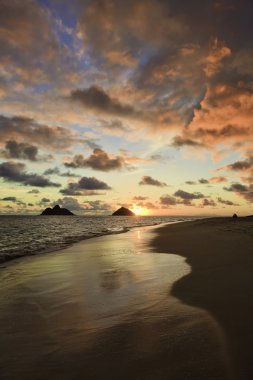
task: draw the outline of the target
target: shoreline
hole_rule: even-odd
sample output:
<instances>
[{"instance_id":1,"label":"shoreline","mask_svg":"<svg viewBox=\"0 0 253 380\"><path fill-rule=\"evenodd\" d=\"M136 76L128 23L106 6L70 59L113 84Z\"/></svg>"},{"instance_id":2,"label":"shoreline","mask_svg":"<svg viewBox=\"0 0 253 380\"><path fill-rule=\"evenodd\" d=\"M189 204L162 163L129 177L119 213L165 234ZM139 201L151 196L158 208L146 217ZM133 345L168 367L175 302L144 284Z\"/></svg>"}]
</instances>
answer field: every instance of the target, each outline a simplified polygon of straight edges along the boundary
<instances>
[{"instance_id":1,"label":"shoreline","mask_svg":"<svg viewBox=\"0 0 253 380\"><path fill-rule=\"evenodd\" d=\"M90 380L110 379L161 380L169 378L173 380L189 379L218 380L230 380L228 359L223 334L215 320L205 311L195 307L185 305L171 294L173 284L191 271L183 258L176 254L152 253L150 243L158 226L133 229L127 233L85 240L54 254L43 255L27 258L26 265L22 262L14 261L1 272L0 303L0 323L2 334L0 346L0 364L3 380L34 379L39 380L60 378L64 380L77 380L84 377Z\"/></svg>"},{"instance_id":2,"label":"shoreline","mask_svg":"<svg viewBox=\"0 0 253 380\"><path fill-rule=\"evenodd\" d=\"M137 225L125 227L118 231L108 231L94 235L81 237L71 242L67 242L63 245L57 247L53 246L47 249L42 250L35 253L27 252L20 254L14 254L10 255L7 253L3 255L0 255L0 270L5 267L8 263L13 262L26 258L40 256L45 254L49 254L63 250L64 250L87 240L101 237L106 236L111 236L126 233L136 228L154 227L155 228L160 227L164 225L177 223L184 222L182 221L177 221L175 222L164 222L156 224Z\"/></svg>"},{"instance_id":3,"label":"shoreline","mask_svg":"<svg viewBox=\"0 0 253 380\"><path fill-rule=\"evenodd\" d=\"M214 218L198 220L174 225L157 228L157 236L151 241L154 252L174 253L184 258L191 268L191 272L174 283L171 293L185 304L207 310L219 324L224 332L232 362L234 366L233 372L236 380L249 380L253 378L253 360L252 349L253 331L252 327L253 311L253 218Z\"/></svg>"}]
</instances>

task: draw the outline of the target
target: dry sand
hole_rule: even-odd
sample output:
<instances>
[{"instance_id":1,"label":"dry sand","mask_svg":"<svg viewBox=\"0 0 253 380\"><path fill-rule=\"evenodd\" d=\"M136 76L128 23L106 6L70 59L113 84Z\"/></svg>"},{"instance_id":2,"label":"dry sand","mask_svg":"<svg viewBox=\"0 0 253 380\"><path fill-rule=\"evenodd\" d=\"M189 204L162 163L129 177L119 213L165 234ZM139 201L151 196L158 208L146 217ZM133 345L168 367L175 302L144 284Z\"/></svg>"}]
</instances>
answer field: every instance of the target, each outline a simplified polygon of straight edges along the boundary
<instances>
[{"instance_id":1,"label":"dry sand","mask_svg":"<svg viewBox=\"0 0 253 380\"><path fill-rule=\"evenodd\" d=\"M235 379L246 380L253 380L253 217L249 218L219 218L207 219L170 225L157 229L158 235L153 241L154 251L178 254L186 258L186 262L191 266L191 272L177 281L172 288L172 294L186 304L207 310L216 320L224 332L231 361L231 368Z\"/></svg>"}]
</instances>

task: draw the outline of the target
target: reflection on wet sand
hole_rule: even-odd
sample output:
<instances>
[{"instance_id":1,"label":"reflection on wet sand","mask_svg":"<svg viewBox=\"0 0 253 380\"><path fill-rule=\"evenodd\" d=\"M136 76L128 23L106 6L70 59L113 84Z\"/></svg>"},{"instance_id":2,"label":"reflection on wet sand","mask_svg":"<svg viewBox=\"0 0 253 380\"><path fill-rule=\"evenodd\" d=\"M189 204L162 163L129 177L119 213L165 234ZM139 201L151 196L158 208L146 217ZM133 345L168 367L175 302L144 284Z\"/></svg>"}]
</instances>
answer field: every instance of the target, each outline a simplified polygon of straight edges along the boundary
<instances>
[{"instance_id":1,"label":"reflection on wet sand","mask_svg":"<svg viewBox=\"0 0 253 380\"><path fill-rule=\"evenodd\" d=\"M152 229L146 228L133 230L128 233L114 236L106 236L82 242L61 252L24 260L12 264L1 270L0 307L0 320L2 335L0 346L0 364L3 371L2 379L97 379L195 379L229 379L228 363L223 336L215 321L205 312L182 304L175 298L170 295L170 288L176 280L189 273L190 269L180 256L148 252L148 244L152 234Z\"/></svg>"}]
</instances>

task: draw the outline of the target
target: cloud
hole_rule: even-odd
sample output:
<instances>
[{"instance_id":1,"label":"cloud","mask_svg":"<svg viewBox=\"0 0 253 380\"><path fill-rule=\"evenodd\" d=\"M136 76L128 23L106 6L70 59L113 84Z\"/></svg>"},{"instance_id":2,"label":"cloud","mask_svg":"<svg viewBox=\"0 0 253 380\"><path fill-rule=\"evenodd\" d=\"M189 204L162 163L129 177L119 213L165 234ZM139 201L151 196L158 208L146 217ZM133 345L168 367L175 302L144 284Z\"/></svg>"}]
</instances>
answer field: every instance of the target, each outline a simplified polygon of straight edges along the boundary
<instances>
[{"instance_id":1,"label":"cloud","mask_svg":"<svg viewBox=\"0 0 253 380\"><path fill-rule=\"evenodd\" d=\"M234 162L233 164L230 164L225 167L226 170L239 171L247 171L249 170L253 172L253 157L249 156L247 159Z\"/></svg>"},{"instance_id":2,"label":"cloud","mask_svg":"<svg viewBox=\"0 0 253 380\"><path fill-rule=\"evenodd\" d=\"M58 167L53 167L55 168L49 168L45 170L43 174L46 175L60 175L60 171Z\"/></svg>"},{"instance_id":3,"label":"cloud","mask_svg":"<svg viewBox=\"0 0 253 380\"><path fill-rule=\"evenodd\" d=\"M51 201L50 200L49 198L45 198L45 197L41 199L42 204L43 203L47 203Z\"/></svg>"},{"instance_id":4,"label":"cloud","mask_svg":"<svg viewBox=\"0 0 253 380\"><path fill-rule=\"evenodd\" d=\"M93 201L86 201L82 203L79 203L78 200L72 197L63 197L65 198L60 198L56 201L52 203L52 207L58 204L62 207L66 208L73 212L78 212L81 214L103 213L107 213L111 210L111 206L107 203L103 202L99 200Z\"/></svg>"},{"instance_id":5,"label":"cloud","mask_svg":"<svg viewBox=\"0 0 253 380\"><path fill-rule=\"evenodd\" d=\"M2 0L0 6L0 63L2 76L0 83L1 106L3 114L0 118L0 144L2 149L8 140L18 143L16 153L7 149L8 158L39 160L38 154L31 155L25 151L24 144L62 154L76 143L91 147L96 136L111 144L101 127L96 126L105 118L106 127L119 136L113 141L122 146L127 146L122 136L132 140L131 148L146 149L145 140L152 139L152 151L146 153L148 157L165 143L171 140L174 147L192 150L210 149L214 156L240 153L238 160L225 169L233 171L233 176L246 175L239 181L246 182L248 191L253 178L250 160L245 154L252 147L253 68L253 50L251 44L253 34L250 17L253 7L252 1L197 1L131 0L127 1L105 0L63 2L67 14L76 22L72 29L56 2L9 0ZM102 171L117 170L129 162L121 153L114 156L103 151L107 158L78 150L67 154L75 157L81 151L84 167ZM211 183L226 183L220 177L206 178ZM66 186L65 191L83 192L72 187ZM131 118L129 125L121 124L127 118ZM78 103L86 109L81 114ZM34 119L19 115L26 115L34 115ZM70 66L75 68L75 72L68 71ZM58 122L52 123L56 113ZM24 173L35 171L27 168ZM189 185L195 181L187 181Z\"/></svg>"},{"instance_id":6,"label":"cloud","mask_svg":"<svg viewBox=\"0 0 253 380\"><path fill-rule=\"evenodd\" d=\"M10 197L5 197L0 200L3 201L16 202L17 200L17 198L16 197L8 196Z\"/></svg>"},{"instance_id":7,"label":"cloud","mask_svg":"<svg viewBox=\"0 0 253 380\"><path fill-rule=\"evenodd\" d=\"M102 213L100 212L107 213L112 210L112 208L110 204L103 202L99 200L94 200L96 201L85 201L84 203L84 207L87 211L92 212L97 212Z\"/></svg>"},{"instance_id":8,"label":"cloud","mask_svg":"<svg viewBox=\"0 0 253 380\"><path fill-rule=\"evenodd\" d=\"M21 116L17 116L7 117L3 115L0 115L0 141L15 140L13 141L21 140L25 140L25 145L29 143L36 143L41 146L48 150L52 149L56 149L63 150L68 149L71 145L76 144L83 144L88 146L92 145L92 142L79 136L76 132L68 128L58 126L46 125L37 123L34 119L26 117ZM19 144L18 146L20 147L24 146Z\"/></svg>"},{"instance_id":9,"label":"cloud","mask_svg":"<svg viewBox=\"0 0 253 380\"><path fill-rule=\"evenodd\" d=\"M202 143L189 138L185 138L180 136L175 136L172 141L172 144L171 144L173 147L180 148L184 146L193 147L202 147L206 146Z\"/></svg>"},{"instance_id":10,"label":"cloud","mask_svg":"<svg viewBox=\"0 0 253 380\"><path fill-rule=\"evenodd\" d=\"M123 157L118 156L110 157L106 152L101 149L96 148L98 149L94 149L93 153L88 157L84 159L83 155L78 155L74 156L73 161L68 163L67 161L65 164L66 167L76 168L89 167L95 170L108 172L107 171L122 169L121 168L125 166L126 166L126 164Z\"/></svg>"},{"instance_id":11,"label":"cloud","mask_svg":"<svg viewBox=\"0 0 253 380\"><path fill-rule=\"evenodd\" d=\"M202 178L198 180L199 184L205 184L216 183L216 184L220 183L227 182L227 178L223 176L214 176L216 177L212 177L208 179L206 179ZM197 183L193 181L186 181L185 183L189 185L196 185Z\"/></svg>"},{"instance_id":12,"label":"cloud","mask_svg":"<svg viewBox=\"0 0 253 380\"><path fill-rule=\"evenodd\" d=\"M37 194L41 192L37 189L33 189L29 191L26 193L33 194Z\"/></svg>"},{"instance_id":13,"label":"cloud","mask_svg":"<svg viewBox=\"0 0 253 380\"><path fill-rule=\"evenodd\" d=\"M227 178L223 176L214 176L216 177L211 177L209 180L210 183L220 183L227 182Z\"/></svg>"},{"instance_id":14,"label":"cloud","mask_svg":"<svg viewBox=\"0 0 253 380\"><path fill-rule=\"evenodd\" d=\"M200 178L198 182L201 184L208 184L209 182L209 180L202 178L201 180Z\"/></svg>"},{"instance_id":15,"label":"cloud","mask_svg":"<svg viewBox=\"0 0 253 380\"><path fill-rule=\"evenodd\" d=\"M148 199L148 197L142 196L134 196L133 199L133 201L146 201L144 200Z\"/></svg>"},{"instance_id":16,"label":"cloud","mask_svg":"<svg viewBox=\"0 0 253 380\"><path fill-rule=\"evenodd\" d=\"M241 179L243 182L251 184L253 181L253 158L252 153L250 154L246 154L249 156L245 159L236 161L233 163L217 169L217 171L223 170L232 171L236 173L245 174L248 176L242 176Z\"/></svg>"},{"instance_id":17,"label":"cloud","mask_svg":"<svg viewBox=\"0 0 253 380\"><path fill-rule=\"evenodd\" d=\"M253 186L251 183L249 186L243 185L239 183L234 183L229 187L224 187L224 190L228 191L233 192L239 196L243 197L245 200L251 203L253 202Z\"/></svg>"},{"instance_id":18,"label":"cloud","mask_svg":"<svg viewBox=\"0 0 253 380\"><path fill-rule=\"evenodd\" d=\"M5 181L16 182L21 183L27 186L27 185L41 187L60 187L61 185L57 183L52 182L43 176L31 173L27 173L25 170L25 165L21 163L10 162L8 161L9 162L4 162L0 164L0 177L2 177Z\"/></svg>"},{"instance_id":19,"label":"cloud","mask_svg":"<svg viewBox=\"0 0 253 380\"><path fill-rule=\"evenodd\" d=\"M126 3L122 2L121 7L118 6L118 2L114 0L109 3L106 0L98 1L97 0L90 3L80 15L79 24L79 31L85 46L89 46L91 55L95 60L98 59L107 63L107 66L121 66L124 68L132 68L137 65L140 54L149 48L155 50L160 47L172 36L181 35L180 30L180 24L171 17L164 2L148 1L141 0L137 1L131 0Z\"/></svg>"},{"instance_id":20,"label":"cloud","mask_svg":"<svg viewBox=\"0 0 253 380\"><path fill-rule=\"evenodd\" d=\"M229 187L224 187L224 190L229 191L239 192L240 193L247 192L248 188L246 185L243 185L239 183L234 183Z\"/></svg>"},{"instance_id":21,"label":"cloud","mask_svg":"<svg viewBox=\"0 0 253 380\"><path fill-rule=\"evenodd\" d=\"M76 178L81 177L80 175L69 171L68 171L67 172L63 172L59 174L61 177L78 177Z\"/></svg>"},{"instance_id":22,"label":"cloud","mask_svg":"<svg viewBox=\"0 0 253 380\"><path fill-rule=\"evenodd\" d=\"M59 168L57 167L53 167L55 168L49 168L45 170L43 174L46 175L57 175L63 177L79 177L81 176L75 173L73 173L69 171L65 172L61 172Z\"/></svg>"},{"instance_id":23,"label":"cloud","mask_svg":"<svg viewBox=\"0 0 253 380\"><path fill-rule=\"evenodd\" d=\"M1 199L0 200L0 201L9 202L11 202L23 208L26 207L26 203L19 199L13 196L7 196L9 197L5 197ZM6 206L5 206L7 208L11 208Z\"/></svg>"},{"instance_id":24,"label":"cloud","mask_svg":"<svg viewBox=\"0 0 253 380\"><path fill-rule=\"evenodd\" d=\"M140 182L139 181L139 185L148 185L160 187L164 187L168 185L164 182L161 182L149 176L143 176Z\"/></svg>"},{"instance_id":25,"label":"cloud","mask_svg":"<svg viewBox=\"0 0 253 380\"><path fill-rule=\"evenodd\" d=\"M229 200L226 200L220 197L218 197L217 200L219 203L229 206L237 206L239 205Z\"/></svg>"},{"instance_id":26,"label":"cloud","mask_svg":"<svg viewBox=\"0 0 253 380\"><path fill-rule=\"evenodd\" d=\"M189 200L200 199L205 197L202 193L198 192L191 193L178 189L174 194L174 196L178 197L184 200Z\"/></svg>"},{"instance_id":27,"label":"cloud","mask_svg":"<svg viewBox=\"0 0 253 380\"><path fill-rule=\"evenodd\" d=\"M26 159L24 160L36 161L38 158L38 149L36 146L26 143L19 143L14 140L10 140L6 142L5 147L5 151L4 153L5 157L9 158Z\"/></svg>"},{"instance_id":28,"label":"cloud","mask_svg":"<svg viewBox=\"0 0 253 380\"><path fill-rule=\"evenodd\" d=\"M178 202L176 198L172 196L168 195L164 195L160 197L160 201L161 205L166 206L170 206L177 205Z\"/></svg>"},{"instance_id":29,"label":"cloud","mask_svg":"<svg viewBox=\"0 0 253 380\"><path fill-rule=\"evenodd\" d=\"M0 22L1 28L0 33L1 63L5 66L11 65L13 72L19 80L23 79L25 81L34 80L33 75L47 82L48 74L52 72L52 67L49 71L50 65L56 64L57 56L59 49L59 45L52 30L49 15L38 3L32 0L25 1L13 0L15 1L2 0L0 7ZM29 68L31 77L29 78ZM47 71L44 69L47 65Z\"/></svg>"},{"instance_id":30,"label":"cloud","mask_svg":"<svg viewBox=\"0 0 253 380\"><path fill-rule=\"evenodd\" d=\"M139 207L149 209L157 209L157 207L154 203L150 202L140 202L142 201L139 202L136 204L138 208ZM130 209L134 207L132 206L131 206Z\"/></svg>"},{"instance_id":31,"label":"cloud","mask_svg":"<svg viewBox=\"0 0 253 380\"><path fill-rule=\"evenodd\" d=\"M45 207L46 206L48 206L46 205L52 201L48 198L44 197L40 199L40 201L36 203L37 205Z\"/></svg>"},{"instance_id":32,"label":"cloud","mask_svg":"<svg viewBox=\"0 0 253 380\"><path fill-rule=\"evenodd\" d=\"M118 99L112 97L102 88L98 86L92 86L83 90L78 89L71 92L70 99L81 104L86 108L93 110L97 112L101 112L106 114L124 117L140 117L141 113L135 110L133 106L126 104L121 103Z\"/></svg>"},{"instance_id":33,"label":"cloud","mask_svg":"<svg viewBox=\"0 0 253 380\"><path fill-rule=\"evenodd\" d=\"M111 187L104 182L97 179L98 178L92 177L83 177L76 183L69 183L67 188L65 189L60 190L61 193L67 195L77 196L84 195L100 195L102 194L96 192L96 190L111 190Z\"/></svg>"},{"instance_id":34,"label":"cloud","mask_svg":"<svg viewBox=\"0 0 253 380\"><path fill-rule=\"evenodd\" d=\"M210 199L208 199L204 198L202 202L201 207L212 206L210 207L215 207L217 206L214 200Z\"/></svg>"},{"instance_id":35,"label":"cloud","mask_svg":"<svg viewBox=\"0 0 253 380\"><path fill-rule=\"evenodd\" d=\"M175 196L169 195L167 194L160 197L160 203L162 206L162 208L167 208L171 206L183 205L186 206L193 206L192 201L192 199L196 199L197 198L193 198L189 195L187 195L191 193L185 193L187 192L180 193L183 191L179 190L179 194L177 191L174 195Z\"/></svg>"},{"instance_id":36,"label":"cloud","mask_svg":"<svg viewBox=\"0 0 253 380\"><path fill-rule=\"evenodd\" d=\"M63 197L65 198L60 198L56 201L51 204L52 208L53 207L58 204L59 205L62 207L66 208L73 212L79 211L83 211L83 206L79 203L77 199L70 197Z\"/></svg>"}]
</instances>

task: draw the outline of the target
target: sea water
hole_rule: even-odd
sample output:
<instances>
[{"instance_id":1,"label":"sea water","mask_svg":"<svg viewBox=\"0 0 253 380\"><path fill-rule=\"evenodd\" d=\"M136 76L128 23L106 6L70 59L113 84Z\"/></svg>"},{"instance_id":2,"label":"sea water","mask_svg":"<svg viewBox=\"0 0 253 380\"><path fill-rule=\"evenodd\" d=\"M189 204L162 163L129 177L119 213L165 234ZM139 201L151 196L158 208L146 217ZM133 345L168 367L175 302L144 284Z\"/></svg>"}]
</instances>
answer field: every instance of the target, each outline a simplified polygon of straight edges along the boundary
<instances>
[{"instance_id":1,"label":"sea water","mask_svg":"<svg viewBox=\"0 0 253 380\"><path fill-rule=\"evenodd\" d=\"M104 235L122 233L127 231L134 227L158 225L158 224L188 220L193 219L188 217L140 216L136 217L106 216L95 216L91 217L83 216L0 216L0 262L4 262L12 259L30 255L34 255L61 249L81 240Z\"/></svg>"}]
</instances>

